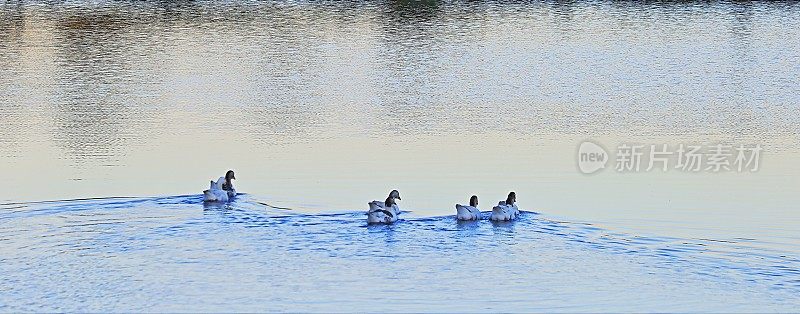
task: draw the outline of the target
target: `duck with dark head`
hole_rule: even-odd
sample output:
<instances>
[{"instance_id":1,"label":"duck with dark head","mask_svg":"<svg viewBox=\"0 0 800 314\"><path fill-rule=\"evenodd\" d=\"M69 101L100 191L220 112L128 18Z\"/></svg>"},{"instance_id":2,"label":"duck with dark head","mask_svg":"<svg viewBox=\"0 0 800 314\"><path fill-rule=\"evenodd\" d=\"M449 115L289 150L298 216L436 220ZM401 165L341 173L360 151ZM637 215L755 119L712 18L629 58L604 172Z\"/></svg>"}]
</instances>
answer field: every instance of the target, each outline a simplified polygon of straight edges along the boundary
<instances>
[{"instance_id":1,"label":"duck with dark head","mask_svg":"<svg viewBox=\"0 0 800 314\"><path fill-rule=\"evenodd\" d=\"M497 206L493 207L492 213L490 217L491 220L500 221L506 221L515 219L520 213L518 208L516 204L516 192L510 192L507 197L505 201L500 201Z\"/></svg>"},{"instance_id":2,"label":"duck with dark head","mask_svg":"<svg viewBox=\"0 0 800 314\"><path fill-rule=\"evenodd\" d=\"M236 192L231 181L236 179L235 175L233 170L229 170L224 177L220 177L216 182L212 180L210 184L210 188L204 191L204 202L227 202L235 196Z\"/></svg>"},{"instance_id":3,"label":"duck with dark head","mask_svg":"<svg viewBox=\"0 0 800 314\"><path fill-rule=\"evenodd\" d=\"M478 196L474 195L470 197L469 205L467 206L459 204L456 204L457 214L457 220L478 220L482 219L482 215L480 211L477 207L478 203Z\"/></svg>"},{"instance_id":4,"label":"duck with dark head","mask_svg":"<svg viewBox=\"0 0 800 314\"><path fill-rule=\"evenodd\" d=\"M402 200L398 190L392 190L384 202L377 201L373 201L368 204L370 208L367 213L368 217L368 223L393 223L399 218L400 210L395 200Z\"/></svg>"}]
</instances>

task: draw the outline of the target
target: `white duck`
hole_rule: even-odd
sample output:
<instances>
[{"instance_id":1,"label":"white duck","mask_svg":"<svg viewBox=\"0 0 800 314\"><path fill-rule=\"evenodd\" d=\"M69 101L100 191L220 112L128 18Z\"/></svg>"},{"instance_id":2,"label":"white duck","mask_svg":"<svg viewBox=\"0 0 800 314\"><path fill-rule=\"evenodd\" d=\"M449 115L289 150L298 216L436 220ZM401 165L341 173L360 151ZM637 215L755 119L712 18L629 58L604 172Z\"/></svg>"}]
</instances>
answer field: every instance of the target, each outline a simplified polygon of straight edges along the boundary
<instances>
[{"instance_id":1,"label":"white duck","mask_svg":"<svg viewBox=\"0 0 800 314\"><path fill-rule=\"evenodd\" d=\"M506 201L500 201L497 206L493 207L492 213L490 219L494 221L507 221L515 219L519 214L519 210L516 204L516 196L515 192L510 192L507 197Z\"/></svg>"},{"instance_id":2,"label":"white duck","mask_svg":"<svg viewBox=\"0 0 800 314\"><path fill-rule=\"evenodd\" d=\"M226 172L225 177L221 177L215 182L212 180L210 184L210 189L203 191L204 195L204 202L227 202L236 196L236 192L232 184L231 180L235 180L235 176L234 171L230 170Z\"/></svg>"},{"instance_id":3,"label":"white duck","mask_svg":"<svg viewBox=\"0 0 800 314\"><path fill-rule=\"evenodd\" d=\"M400 213L400 209L396 203L395 199L401 200L398 190L392 190L387 198L385 202L375 201L368 203L370 208L367 213L368 219L368 223L384 223L388 224L397 221Z\"/></svg>"},{"instance_id":4,"label":"white duck","mask_svg":"<svg viewBox=\"0 0 800 314\"><path fill-rule=\"evenodd\" d=\"M482 219L482 215L480 211L476 206L478 205L478 197L474 195L470 198L469 206L458 204L455 205L457 212L457 220L478 220Z\"/></svg>"}]
</instances>

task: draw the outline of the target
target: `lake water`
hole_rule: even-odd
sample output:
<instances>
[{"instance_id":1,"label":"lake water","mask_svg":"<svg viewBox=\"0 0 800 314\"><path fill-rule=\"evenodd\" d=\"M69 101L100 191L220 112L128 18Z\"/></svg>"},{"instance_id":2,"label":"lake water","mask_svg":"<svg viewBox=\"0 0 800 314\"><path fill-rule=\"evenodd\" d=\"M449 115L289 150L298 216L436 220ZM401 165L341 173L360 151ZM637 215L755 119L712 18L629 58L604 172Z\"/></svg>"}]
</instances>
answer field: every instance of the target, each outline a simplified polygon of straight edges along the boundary
<instances>
[{"instance_id":1,"label":"lake water","mask_svg":"<svg viewBox=\"0 0 800 314\"><path fill-rule=\"evenodd\" d=\"M679 3L561 2L521 4L496 2L271 2L85 3L41 4L15 1L0 3L0 171L5 177L0 188L0 311L568 311L792 311L800 307L800 182L800 6L795 2L683 2ZM675 169L620 173L612 165L590 176L578 171L576 151L588 139L613 152L622 143L763 146L759 171L688 172ZM479 194L484 211L513 189L525 213L518 221L457 223L452 205ZM382 199L393 188L401 191L402 220L391 226L366 226L367 201ZM236 169L239 197L229 205L203 205L200 192L228 169Z\"/></svg>"}]
</instances>

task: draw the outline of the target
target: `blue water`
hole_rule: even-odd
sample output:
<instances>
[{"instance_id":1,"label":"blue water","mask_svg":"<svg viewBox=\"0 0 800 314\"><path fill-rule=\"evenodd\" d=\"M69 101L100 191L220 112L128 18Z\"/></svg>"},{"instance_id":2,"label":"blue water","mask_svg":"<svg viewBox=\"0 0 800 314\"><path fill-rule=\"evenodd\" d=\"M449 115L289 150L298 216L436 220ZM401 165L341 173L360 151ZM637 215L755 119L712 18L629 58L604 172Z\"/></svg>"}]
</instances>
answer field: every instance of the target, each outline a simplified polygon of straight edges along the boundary
<instances>
[{"instance_id":1,"label":"blue water","mask_svg":"<svg viewBox=\"0 0 800 314\"><path fill-rule=\"evenodd\" d=\"M29 311L425 311L447 312L612 311L798 311L800 290L800 192L800 4L795 1L630 2L610 1L563 1L526 3L499 1L273 1L58 2L0 1L0 312ZM762 169L751 173L615 172L611 166L591 176L578 172L575 156L579 143L588 139L612 149L620 143L762 145ZM513 190L525 212L517 222L455 222L453 204L479 194L483 210ZM366 202L382 199L391 188L402 191L403 219L392 226L366 226ZM198 193L229 169L236 169L238 190L248 192L227 206L204 206Z\"/></svg>"},{"instance_id":2,"label":"blue water","mask_svg":"<svg viewBox=\"0 0 800 314\"><path fill-rule=\"evenodd\" d=\"M242 194L231 204L203 205L200 195L141 198L111 198L2 204L0 216L0 312L29 311L334 311L565 311L792 311L800 307L800 259L790 253L753 248L747 239L725 241L626 234L588 223L526 211L514 222L458 222L453 215L425 217L407 211L395 225L367 225L363 210L315 213L275 208L254 195Z\"/></svg>"}]
</instances>

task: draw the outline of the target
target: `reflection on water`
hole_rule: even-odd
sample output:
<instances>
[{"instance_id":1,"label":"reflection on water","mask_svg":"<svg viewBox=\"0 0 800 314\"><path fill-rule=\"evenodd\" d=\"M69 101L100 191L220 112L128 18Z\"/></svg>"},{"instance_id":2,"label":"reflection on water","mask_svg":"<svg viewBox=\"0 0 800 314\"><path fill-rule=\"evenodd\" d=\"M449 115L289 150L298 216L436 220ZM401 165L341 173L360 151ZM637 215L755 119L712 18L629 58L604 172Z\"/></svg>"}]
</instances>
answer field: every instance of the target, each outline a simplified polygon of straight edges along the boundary
<instances>
[{"instance_id":1,"label":"reflection on water","mask_svg":"<svg viewBox=\"0 0 800 314\"><path fill-rule=\"evenodd\" d=\"M266 143L308 141L350 133L371 136L499 131L517 134L662 134L689 135L720 134L769 140L772 136L796 136L798 129L795 93L788 92L797 84L797 62L796 5L790 2L697 4L681 3L591 3L507 4L487 3L447 4L436 1L392 1L381 4L281 4L135 3L42 5L11 3L3 4L4 27L0 37L3 72L4 108L24 104L21 110L41 111L56 128L35 130L46 135L74 162L97 159L100 164L124 164L125 145L151 146L152 129L202 136L220 126L236 130L236 139ZM169 118L176 114L194 115L195 126Z\"/></svg>"}]
</instances>

